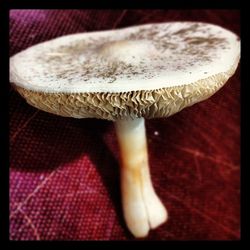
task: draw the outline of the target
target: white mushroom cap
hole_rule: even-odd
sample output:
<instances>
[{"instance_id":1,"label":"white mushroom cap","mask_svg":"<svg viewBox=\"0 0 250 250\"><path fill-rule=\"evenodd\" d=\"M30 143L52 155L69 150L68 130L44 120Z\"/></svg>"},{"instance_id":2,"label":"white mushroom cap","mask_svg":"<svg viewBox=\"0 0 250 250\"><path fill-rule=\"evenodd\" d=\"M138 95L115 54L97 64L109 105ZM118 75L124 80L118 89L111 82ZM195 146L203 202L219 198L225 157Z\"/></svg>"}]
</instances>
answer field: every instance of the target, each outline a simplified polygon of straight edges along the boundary
<instances>
[{"instance_id":1,"label":"white mushroom cap","mask_svg":"<svg viewBox=\"0 0 250 250\"><path fill-rule=\"evenodd\" d=\"M46 111L61 115L80 118L93 117L114 120L124 117L142 117L149 118L167 116L174 114L184 108L207 98L220 89L236 69L240 58L240 40L234 33L215 25L197 22L167 22L169 23L149 24L108 31L83 33L65 36L33 46L17 54L10 59L10 81L14 83L16 88L26 99L30 104Z\"/></svg>"}]
</instances>

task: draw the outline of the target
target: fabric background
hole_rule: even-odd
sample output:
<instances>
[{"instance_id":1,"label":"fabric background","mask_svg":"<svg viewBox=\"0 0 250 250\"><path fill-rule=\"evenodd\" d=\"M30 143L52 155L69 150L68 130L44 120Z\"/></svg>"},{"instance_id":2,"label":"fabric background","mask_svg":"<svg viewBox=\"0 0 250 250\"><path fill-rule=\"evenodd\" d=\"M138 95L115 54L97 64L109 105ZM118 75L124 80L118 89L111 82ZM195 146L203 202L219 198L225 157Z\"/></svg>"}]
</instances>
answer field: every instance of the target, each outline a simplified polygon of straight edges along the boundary
<instances>
[{"instance_id":1,"label":"fabric background","mask_svg":"<svg viewBox=\"0 0 250 250\"><path fill-rule=\"evenodd\" d=\"M10 240L133 240L125 225L122 215L119 182L118 148L112 122L92 119L76 119L60 117L40 111L30 106L10 87L9 98L10 132ZM208 100L195 105L169 118L149 120L146 123L152 179L157 193L169 211L169 221L149 234L145 240L228 240L240 238L240 75L239 67L236 73L221 90ZM229 29L239 35L240 31L240 17L238 11L228 10L81 10L11 10L10 15L10 56L34 44L63 35L79 32L108 29L146 23L181 20L194 20L214 23Z\"/></svg>"}]
</instances>

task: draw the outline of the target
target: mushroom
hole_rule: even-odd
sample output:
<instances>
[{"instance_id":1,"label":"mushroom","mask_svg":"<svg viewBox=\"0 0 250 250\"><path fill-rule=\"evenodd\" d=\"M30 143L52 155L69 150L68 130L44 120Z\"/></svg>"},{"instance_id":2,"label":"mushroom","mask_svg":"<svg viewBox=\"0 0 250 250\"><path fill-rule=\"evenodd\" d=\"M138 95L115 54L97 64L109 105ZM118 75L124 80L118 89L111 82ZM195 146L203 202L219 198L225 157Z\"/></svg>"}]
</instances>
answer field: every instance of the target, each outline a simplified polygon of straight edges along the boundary
<instances>
[{"instance_id":1,"label":"mushroom","mask_svg":"<svg viewBox=\"0 0 250 250\"><path fill-rule=\"evenodd\" d=\"M166 221L168 216L167 211L155 191L150 177L145 126L145 119L167 117L180 111L184 108L206 99L218 91L235 72L240 58L240 42L238 37L233 33L221 27L212 24L197 22L168 22L142 25L113 30L83 33L64 36L33 46L17 54L10 58L10 79L14 87L27 102L38 109L65 117L106 119L114 122L120 150L121 166L121 186L123 210L126 223L128 228L135 237L144 237L148 235L149 230L157 227Z\"/></svg>"}]
</instances>

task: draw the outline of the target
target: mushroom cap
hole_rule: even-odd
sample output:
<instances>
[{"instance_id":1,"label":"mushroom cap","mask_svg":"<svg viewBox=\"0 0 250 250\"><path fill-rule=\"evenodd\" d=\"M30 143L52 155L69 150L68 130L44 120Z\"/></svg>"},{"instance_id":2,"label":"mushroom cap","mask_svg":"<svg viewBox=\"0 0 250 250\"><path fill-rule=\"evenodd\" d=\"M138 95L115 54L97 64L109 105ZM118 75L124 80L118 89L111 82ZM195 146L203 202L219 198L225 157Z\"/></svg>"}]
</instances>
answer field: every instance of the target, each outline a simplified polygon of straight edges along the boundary
<instances>
[{"instance_id":1,"label":"mushroom cap","mask_svg":"<svg viewBox=\"0 0 250 250\"><path fill-rule=\"evenodd\" d=\"M113 30L83 33L64 36L33 46L17 54L10 58L10 80L18 92L26 99L28 103L42 110L59 115L78 118L98 118L111 120L142 117L149 118L170 116L186 107L206 99L220 89L236 70L240 57L240 38L233 33L221 27L212 24L197 22L168 22L142 25Z\"/></svg>"}]
</instances>

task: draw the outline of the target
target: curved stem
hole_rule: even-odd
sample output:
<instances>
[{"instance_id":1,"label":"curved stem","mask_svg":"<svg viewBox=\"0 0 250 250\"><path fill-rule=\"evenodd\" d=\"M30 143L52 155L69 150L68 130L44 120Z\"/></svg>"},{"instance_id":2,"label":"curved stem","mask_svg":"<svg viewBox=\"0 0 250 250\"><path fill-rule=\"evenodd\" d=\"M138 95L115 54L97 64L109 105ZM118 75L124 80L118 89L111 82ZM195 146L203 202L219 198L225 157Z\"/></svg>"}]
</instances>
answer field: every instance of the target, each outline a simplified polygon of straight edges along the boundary
<instances>
[{"instance_id":1,"label":"curved stem","mask_svg":"<svg viewBox=\"0 0 250 250\"><path fill-rule=\"evenodd\" d=\"M132 234L136 237L146 237L151 227L155 228L167 220L167 211L158 197L155 192L151 181L148 160L145 126L144 118L139 118L132 120L120 120L116 121L116 131L120 148L121 160L121 186L123 210L126 223Z\"/></svg>"}]
</instances>

